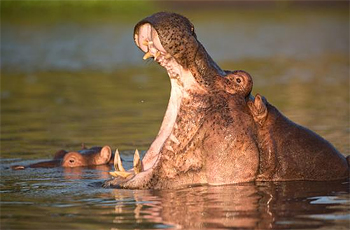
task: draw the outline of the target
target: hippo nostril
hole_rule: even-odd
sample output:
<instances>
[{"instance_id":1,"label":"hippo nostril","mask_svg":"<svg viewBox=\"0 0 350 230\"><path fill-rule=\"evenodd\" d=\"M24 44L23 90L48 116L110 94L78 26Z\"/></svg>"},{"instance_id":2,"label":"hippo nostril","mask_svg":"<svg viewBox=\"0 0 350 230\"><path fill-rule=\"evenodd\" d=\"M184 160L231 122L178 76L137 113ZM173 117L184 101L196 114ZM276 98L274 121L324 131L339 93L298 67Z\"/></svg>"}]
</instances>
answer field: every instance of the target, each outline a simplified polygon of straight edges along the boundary
<instances>
[{"instance_id":1,"label":"hippo nostril","mask_svg":"<svg viewBox=\"0 0 350 230\"><path fill-rule=\"evenodd\" d=\"M70 159L69 161L70 163L74 163L74 159Z\"/></svg>"}]
</instances>

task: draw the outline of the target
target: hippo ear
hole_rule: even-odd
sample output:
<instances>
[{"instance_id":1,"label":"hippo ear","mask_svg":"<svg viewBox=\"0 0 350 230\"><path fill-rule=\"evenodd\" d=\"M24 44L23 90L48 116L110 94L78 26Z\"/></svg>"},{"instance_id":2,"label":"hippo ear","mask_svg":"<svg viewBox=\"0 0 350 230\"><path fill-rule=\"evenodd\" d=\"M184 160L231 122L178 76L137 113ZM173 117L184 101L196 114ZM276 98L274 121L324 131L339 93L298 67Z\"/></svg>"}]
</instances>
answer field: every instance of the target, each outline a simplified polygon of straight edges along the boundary
<instances>
[{"instance_id":1,"label":"hippo ear","mask_svg":"<svg viewBox=\"0 0 350 230\"><path fill-rule=\"evenodd\" d=\"M54 158L54 160L63 159L63 158L68 152L64 150L59 150L59 151L55 153Z\"/></svg>"},{"instance_id":2,"label":"hippo ear","mask_svg":"<svg viewBox=\"0 0 350 230\"><path fill-rule=\"evenodd\" d=\"M112 152L110 147L108 146L104 146L101 150L101 151L96 160L95 159L96 165L99 165L108 164L108 163L110 160L112 156Z\"/></svg>"},{"instance_id":3,"label":"hippo ear","mask_svg":"<svg viewBox=\"0 0 350 230\"><path fill-rule=\"evenodd\" d=\"M267 102L265 98L258 94L257 94L254 99L254 101L248 101L247 104L253 117L255 122L256 122L261 126L263 126L268 114L268 111L266 106L266 102Z\"/></svg>"}]
</instances>

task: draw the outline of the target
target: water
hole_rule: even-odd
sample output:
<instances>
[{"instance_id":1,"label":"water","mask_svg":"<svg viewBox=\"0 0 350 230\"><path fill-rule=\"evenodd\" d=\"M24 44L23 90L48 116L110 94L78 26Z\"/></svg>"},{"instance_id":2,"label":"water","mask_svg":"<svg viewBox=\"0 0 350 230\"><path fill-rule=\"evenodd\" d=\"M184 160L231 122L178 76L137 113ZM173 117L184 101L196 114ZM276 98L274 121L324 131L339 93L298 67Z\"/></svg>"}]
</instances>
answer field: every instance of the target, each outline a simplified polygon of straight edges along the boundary
<instances>
[{"instance_id":1,"label":"water","mask_svg":"<svg viewBox=\"0 0 350 230\"><path fill-rule=\"evenodd\" d=\"M107 15L96 23L92 18L81 21L67 19L54 23L43 20L31 21L2 20L1 49L1 190L1 229L161 229L165 228L202 229L346 229L350 227L350 214L349 181L266 183L219 186L198 186L174 190L152 191L103 189L100 184L108 178L109 168L105 166L69 169L56 168L15 171L8 168L12 165L33 163L51 158L58 149L78 150L83 142L89 147L107 145L119 149L128 169L132 166L132 153L136 147L144 154L157 133L169 98L170 86L169 81L163 69L152 62L142 62L142 55L133 44L131 35L134 24L145 15L137 15L136 19L120 21ZM331 142L345 155L350 155L349 132L349 29L348 12L338 8L327 9L278 9L256 11L246 10L208 12L204 11L184 12L194 23L199 38L215 60L225 69L244 69L252 74L254 81L254 94L259 92L291 119L314 130Z\"/></svg>"}]
</instances>

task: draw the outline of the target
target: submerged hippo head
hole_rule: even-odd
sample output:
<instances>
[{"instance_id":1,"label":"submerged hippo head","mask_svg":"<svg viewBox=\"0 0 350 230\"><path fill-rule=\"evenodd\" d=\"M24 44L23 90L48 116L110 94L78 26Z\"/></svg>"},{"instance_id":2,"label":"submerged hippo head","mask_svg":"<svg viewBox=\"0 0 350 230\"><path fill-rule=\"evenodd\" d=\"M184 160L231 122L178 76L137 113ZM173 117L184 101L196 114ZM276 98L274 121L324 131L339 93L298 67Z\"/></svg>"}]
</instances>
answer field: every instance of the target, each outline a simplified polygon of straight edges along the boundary
<instances>
[{"instance_id":1,"label":"submerged hippo head","mask_svg":"<svg viewBox=\"0 0 350 230\"><path fill-rule=\"evenodd\" d=\"M80 167L85 166L100 165L107 164L111 161L112 155L111 149L109 146L105 146L102 148L98 147L90 149L78 151L69 152L65 154L62 160L61 165L63 167Z\"/></svg>"},{"instance_id":2,"label":"submerged hippo head","mask_svg":"<svg viewBox=\"0 0 350 230\"><path fill-rule=\"evenodd\" d=\"M94 147L87 150L84 146L82 150L68 152L64 150L61 150L55 153L53 160L35 163L27 166L18 165L12 166L12 169L17 170L21 170L27 168L42 168L63 167L70 168L74 167L78 167L91 166L109 164L111 160L112 156L111 148L108 145L103 147Z\"/></svg>"},{"instance_id":3,"label":"submerged hippo head","mask_svg":"<svg viewBox=\"0 0 350 230\"><path fill-rule=\"evenodd\" d=\"M106 182L104 186L117 186L127 188L162 188L177 187L189 184L200 183L220 184L233 183L253 180L258 169L258 152L254 139L256 135L254 129L255 125L246 103L250 95L253 83L249 74L243 71L223 71L211 58L197 38L193 24L186 18L178 14L161 12L148 17L136 24L134 31L134 39L136 44L144 53L144 59L152 58L167 70L171 83L171 91L169 103L159 133L147 152L142 162L142 171L124 179L118 178Z\"/></svg>"}]
</instances>

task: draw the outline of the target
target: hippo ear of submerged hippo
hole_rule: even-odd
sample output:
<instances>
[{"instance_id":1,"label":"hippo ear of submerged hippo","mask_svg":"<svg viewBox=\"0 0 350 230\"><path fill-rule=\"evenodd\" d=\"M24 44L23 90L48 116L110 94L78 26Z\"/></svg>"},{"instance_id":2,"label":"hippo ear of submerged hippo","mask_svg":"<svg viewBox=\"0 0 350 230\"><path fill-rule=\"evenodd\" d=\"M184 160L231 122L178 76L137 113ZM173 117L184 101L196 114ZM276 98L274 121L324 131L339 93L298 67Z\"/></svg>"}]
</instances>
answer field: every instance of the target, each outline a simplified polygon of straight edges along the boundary
<instances>
[{"instance_id":1,"label":"hippo ear of submerged hippo","mask_svg":"<svg viewBox=\"0 0 350 230\"><path fill-rule=\"evenodd\" d=\"M110 147L108 146L104 146L101 150L99 154L95 157L95 161L96 165L99 165L108 164L108 163L112 157L112 151Z\"/></svg>"}]
</instances>

